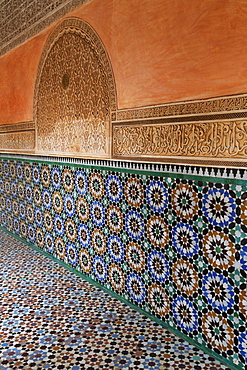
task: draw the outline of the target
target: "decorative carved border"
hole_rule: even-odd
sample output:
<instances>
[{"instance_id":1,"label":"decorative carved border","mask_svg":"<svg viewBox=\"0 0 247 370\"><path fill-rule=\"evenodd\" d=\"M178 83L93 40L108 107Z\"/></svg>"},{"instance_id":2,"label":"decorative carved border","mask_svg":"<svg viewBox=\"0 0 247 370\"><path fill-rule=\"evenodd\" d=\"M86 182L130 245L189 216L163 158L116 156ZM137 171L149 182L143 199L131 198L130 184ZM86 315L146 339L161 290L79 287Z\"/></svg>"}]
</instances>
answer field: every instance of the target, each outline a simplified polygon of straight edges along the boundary
<instances>
[{"instance_id":1,"label":"decorative carved border","mask_svg":"<svg viewBox=\"0 0 247 370\"><path fill-rule=\"evenodd\" d=\"M6 151L11 152L34 152L35 146L35 133L34 122L22 122L22 123L3 125L0 126L0 149L2 152Z\"/></svg>"},{"instance_id":2,"label":"decorative carved border","mask_svg":"<svg viewBox=\"0 0 247 370\"><path fill-rule=\"evenodd\" d=\"M247 168L247 109L246 111L238 112L221 113L201 116L197 115L175 117L158 119L144 119L133 121L121 121L112 123L112 159L119 160L182 164L206 166L230 167ZM0 125L0 145L1 151L18 152L22 151L24 153L34 149L34 143L33 139L35 130L34 122L23 122L23 123L4 125ZM115 116L119 111L114 112ZM206 116L208 120L203 120ZM49 153L43 153L44 156Z\"/></svg>"},{"instance_id":3,"label":"decorative carved border","mask_svg":"<svg viewBox=\"0 0 247 370\"><path fill-rule=\"evenodd\" d=\"M202 176L209 179L205 181L214 181L216 178L221 181L231 182L237 180L244 181L244 185L246 184L247 174L246 162L239 161L237 168L231 168L234 163L236 167L236 162L227 161L221 161L219 165L214 162L212 167L207 161L205 167L201 166L201 162L199 162L199 166L187 164L182 164L170 163L169 159L163 163L158 163L158 161L149 162L116 160L102 159L96 159L64 156L47 156L28 153L29 154L17 152L19 153L1 153L0 158L22 160L32 162L40 161L44 163L55 163L65 165L71 165L80 167L83 166L87 168L104 169L111 171L126 170L135 173L141 173L143 174L148 173L158 177L161 174L168 176L170 174L179 175L179 176L183 175L187 178L193 177L193 178L202 181ZM230 168L226 168L226 165L231 166Z\"/></svg>"},{"instance_id":4,"label":"decorative carved border","mask_svg":"<svg viewBox=\"0 0 247 370\"><path fill-rule=\"evenodd\" d=\"M36 112L39 86L40 78L42 74L42 70L47 56L50 50L54 44L59 38L64 33L68 30L74 29L83 34L90 39L90 42L94 43L95 48L101 56L101 60L103 64L104 70L107 74L109 85L109 91L111 110L116 112L117 106L117 100L116 91L115 80L109 57L107 52L99 36L93 28L86 22L78 18L68 18L61 22L49 37L44 48L40 61L38 68L36 80L35 84L34 99L34 121L36 121Z\"/></svg>"},{"instance_id":5,"label":"decorative carved border","mask_svg":"<svg viewBox=\"0 0 247 370\"><path fill-rule=\"evenodd\" d=\"M35 128L34 122L32 121L28 121L30 122L22 122L14 124L12 124L0 125L0 134L6 133L9 132L18 132L23 131L34 130Z\"/></svg>"},{"instance_id":6,"label":"decorative carved border","mask_svg":"<svg viewBox=\"0 0 247 370\"><path fill-rule=\"evenodd\" d=\"M175 103L132 109L118 110L112 117L112 158L123 160L191 164L206 166L213 165L231 167L247 167L247 93L242 95L230 96Z\"/></svg>"},{"instance_id":7,"label":"decorative carved border","mask_svg":"<svg viewBox=\"0 0 247 370\"><path fill-rule=\"evenodd\" d=\"M33 112L36 130L36 152L45 154L49 151L55 152L65 156L68 155L79 155L99 157L103 156L109 158L111 150L110 144L109 132L111 125L111 112L117 110L117 100L115 82L111 63L106 50L99 36L93 28L86 22L81 19L75 17L63 20L50 35L47 41L42 54L38 68L35 85ZM104 126L104 139L107 145L105 152L102 150L94 153L86 150L81 152L78 150L69 149L57 146L53 151L54 146L52 144L52 135L47 135L45 131L44 137L37 137L40 133L39 127L40 129L39 123L43 124L43 120L39 121L38 112L40 93L40 85L47 59L52 51L52 49L59 41L63 37L70 34L76 34L82 38L86 44L90 42L90 47L97 53L104 76L105 75L107 82L107 94L109 118L106 122L102 121L102 126ZM77 130L74 136L81 139L81 143L88 143L88 139L87 135L83 138L83 130L82 125L75 121L76 125L75 130ZM55 124L53 132L58 142L63 140L65 138L60 136L59 128ZM93 129L89 120L88 126L88 130ZM97 133L97 128L92 137L96 138ZM101 144L95 138L95 144ZM70 132L73 133L72 127L70 127ZM45 128L48 127L49 122L47 122ZM100 137L101 133L98 127ZM85 130L86 125L84 123L84 128ZM66 140L69 135L66 135ZM48 143L47 147L44 146Z\"/></svg>"},{"instance_id":8,"label":"decorative carved border","mask_svg":"<svg viewBox=\"0 0 247 370\"><path fill-rule=\"evenodd\" d=\"M117 122L121 121L125 121L149 119L179 116L183 117L188 116L198 116L198 119L202 119L201 115L219 114L223 113L227 114L236 112L236 114L240 115L240 112L244 112L247 117L247 94L241 94L243 95L229 96L191 101L174 103L169 103L161 105L146 107L127 109L117 110L116 115L112 115L112 120Z\"/></svg>"},{"instance_id":9,"label":"decorative carved border","mask_svg":"<svg viewBox=\"0 0 247 370\"><path fill-rule=\"evenodd\" d=\"M1 6L1 11L3 15L2 19L0 22L0 34L2 35L0 47L0 56L1 56L28 40L43 30L56 21L70 12L90 1L91 0L59 0L41 1L31 0L7 1L5 0Z\"/></svg>"},{"instance_id":10,"label":"decorative carved border","mask_svg":"<svg viewBox=\"0 0 247 370\"><path fill-rule=\"evenodd\" d=\"M145 124L143 121L125 124L115 123L113 126L113 158L119 158L141 160L146 160L148 159L165 161L170 158L175 163L199 163L207 161L213 162L232 159L247 159L247 120L228 120L230 121L194 122L186 122L173 124L154 121Z\"/></svg>"}]
</instances>

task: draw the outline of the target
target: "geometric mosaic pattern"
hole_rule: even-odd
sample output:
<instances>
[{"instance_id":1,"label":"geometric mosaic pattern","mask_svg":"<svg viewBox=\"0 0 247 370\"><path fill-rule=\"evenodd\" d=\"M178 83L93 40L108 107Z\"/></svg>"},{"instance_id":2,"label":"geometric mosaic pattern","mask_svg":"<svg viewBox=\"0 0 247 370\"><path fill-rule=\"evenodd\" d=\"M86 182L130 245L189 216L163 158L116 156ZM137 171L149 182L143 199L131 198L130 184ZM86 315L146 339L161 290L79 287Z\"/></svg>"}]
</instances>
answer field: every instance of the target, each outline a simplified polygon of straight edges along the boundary
<instances>
[{"instance_id":1,"label":"geometric mosaic pattern","mask_svg":"<svg viewBox=\"0 0 247 370\"><path fill-rule=\"evenodd\" d=\"M62 369L78 370L85 369L95 370L102 369L144 369L153 370L170 369L225 370L229 369L160 326L105 292L87 282L53 261L10 236L0 230L0 291L1 297L0 310L1 314L0 329L0 370L17 369L49 369L53 370Z\"/></svg>"},{"instance_id":2,"label":"geometric mosaic pattern","mask_svg":"<svg viewBox=\"0 0 247 370\"><path fill-rule=\"evenodd\" d=\"M209 182L195 176L192 181L171 173L169 177L157 176L149 172L78 165L3 159L0 166L0 203L1 215L0 224L4 227L74 268L158 319L229 361L240 369L245 367L247 356L246 313L247 304L246 281L247 259L247 187L234 180L232 185L222 179Z\"/></svg>"}]
</instances>

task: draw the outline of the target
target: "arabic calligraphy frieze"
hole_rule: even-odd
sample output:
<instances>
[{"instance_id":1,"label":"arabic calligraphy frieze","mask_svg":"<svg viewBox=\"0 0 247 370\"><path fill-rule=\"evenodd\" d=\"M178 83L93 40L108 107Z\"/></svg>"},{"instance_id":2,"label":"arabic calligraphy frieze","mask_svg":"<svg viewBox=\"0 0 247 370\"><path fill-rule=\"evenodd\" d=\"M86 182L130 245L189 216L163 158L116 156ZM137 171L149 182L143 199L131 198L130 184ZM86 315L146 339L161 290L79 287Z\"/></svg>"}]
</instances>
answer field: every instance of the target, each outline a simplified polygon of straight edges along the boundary
<instances>
[{"instance_id":1,"label":"arabic calligraphy frieze","mask_svg":"<svg viewBox=\"0 0 247 370\"><path fill-rule=\"evenodd\" d=\"M143 156L179 156L208 157L247 158L247 120L234 121L174 124L156 125L115 125L113 129L113 156L130 156L134 155Z\"/></svg>"}]
</instances>

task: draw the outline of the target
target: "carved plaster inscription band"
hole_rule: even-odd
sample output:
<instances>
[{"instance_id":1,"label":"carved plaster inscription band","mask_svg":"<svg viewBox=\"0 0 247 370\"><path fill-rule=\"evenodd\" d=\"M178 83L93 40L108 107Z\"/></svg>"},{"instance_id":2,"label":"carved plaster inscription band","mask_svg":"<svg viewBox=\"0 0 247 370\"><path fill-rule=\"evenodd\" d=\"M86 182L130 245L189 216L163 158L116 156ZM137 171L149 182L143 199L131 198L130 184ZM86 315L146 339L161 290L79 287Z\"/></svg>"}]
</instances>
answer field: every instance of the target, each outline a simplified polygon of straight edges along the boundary
<instances>
[{"instance_id":1,"label":"carved plaster inscription band","mask_svg":"<svg viewBox=\"0 0 247 370\"><path fill-rule=\"evenodd\" d=\"M30 151L34 152L35 144L35 137L34 122L23 122L15 124L0 125L0 149L2 152L7 151L22 152L26 152L24 151L30 152Z\"/></svg>"},{"instance_id":2,"label":"carved plaster inscription band","mask_svg":"<svg viewBox=\"0 0 247 370\"><path fill-rule=\"evenodd\" d=\"M236 121L191 123L173 124L156 124L150 125L140 124L124 125L116 124L113 128L113 158L130 157L140 158L144 157L169 157L174 156L181 157L185 157L184 161L186 162L186 157L197 157L222 158L247 158L247 120L234 120Z\"/></svg>"},{"instance_id":3,"label":"carved plaster inscription band","mask_svg":"<svg viewBox=\"0 0 247 370\"><path fill-rule=\"evenodd\" d=\"M35 139L35 133L34 130L32 130L28 131L14 132L0 133L0 149L3 153L3 151L25 152L34 151Z\"/></svg>"}]
</instances>

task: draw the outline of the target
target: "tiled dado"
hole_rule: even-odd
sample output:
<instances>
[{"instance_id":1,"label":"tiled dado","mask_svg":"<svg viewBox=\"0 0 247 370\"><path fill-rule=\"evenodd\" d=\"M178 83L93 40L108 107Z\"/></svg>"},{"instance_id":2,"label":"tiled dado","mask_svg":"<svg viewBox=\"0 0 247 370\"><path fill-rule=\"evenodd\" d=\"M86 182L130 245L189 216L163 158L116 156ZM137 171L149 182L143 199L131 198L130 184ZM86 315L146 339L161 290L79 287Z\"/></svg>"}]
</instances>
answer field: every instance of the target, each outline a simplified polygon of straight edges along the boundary
<instances>
[{"instance_id":1,"label":"tiled dado","mask_svg":"<svg viewBox=\"0 0 247 370\"><path fill-rule=\"evenodd\" d=\"M208 169L196 167L117 162L105 161L82 160L70 158L60 159L38 157L33 159L15 156L9 158L2 156L0 166L0 220L1 226L56 258L144 311L204 349L211 351L234 369L246 369L247 351L246 312L247 304L246 276L247 264L246 234L247 230L247 190L245 170L226 170L214 168ZM169 168L169 173L164 171Z\"/></svg>"}]
</instances>

